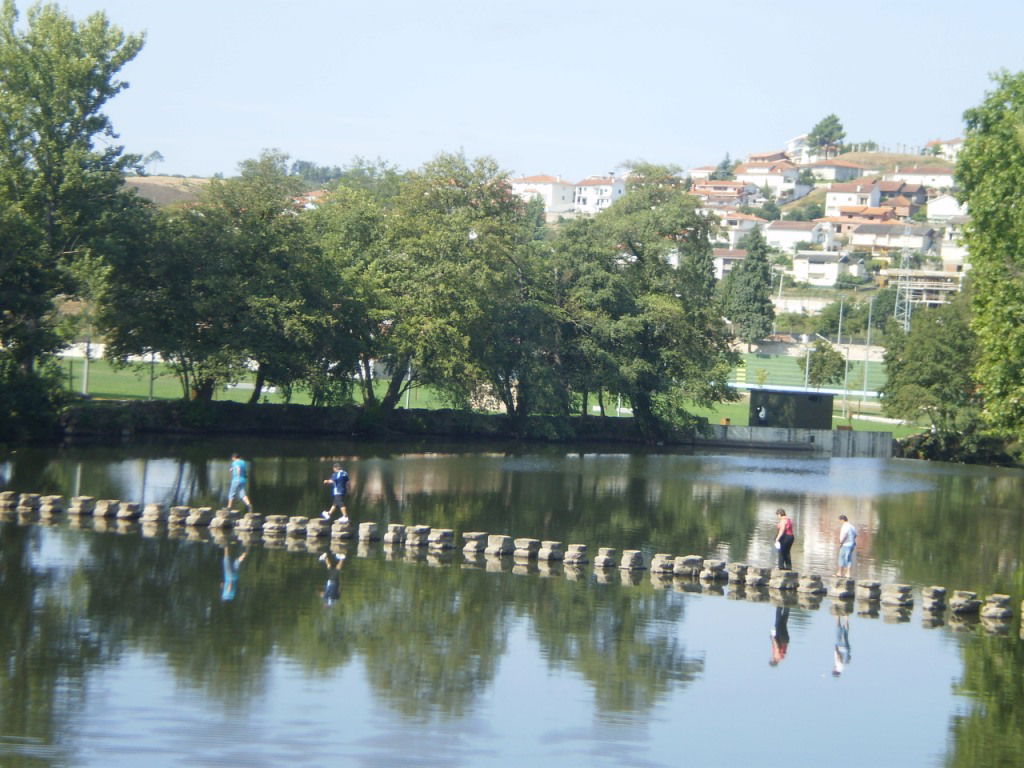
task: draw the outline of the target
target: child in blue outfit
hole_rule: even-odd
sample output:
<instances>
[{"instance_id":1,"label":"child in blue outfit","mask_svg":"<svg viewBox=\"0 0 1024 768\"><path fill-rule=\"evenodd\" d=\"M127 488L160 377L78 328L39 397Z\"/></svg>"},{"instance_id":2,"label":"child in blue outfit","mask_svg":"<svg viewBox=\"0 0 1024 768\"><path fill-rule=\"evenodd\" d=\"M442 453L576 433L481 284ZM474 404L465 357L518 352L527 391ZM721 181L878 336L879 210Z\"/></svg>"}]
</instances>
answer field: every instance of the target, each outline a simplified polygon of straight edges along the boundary
<instances>
[{"instance_id":1,"label":"child in blue outfit","mask_svg":"<svg viewBox=\"0 0 1024 768\"><path fill-rule=\"evenodd\" d=\"M341 467L340 463L335 463L330 477L324 480L324 485L331 485L332 495L332 506L322 513L322 518L330 520L335 510L339 510L341 514L340 522L348 522L347 509L345 501L350 481L350 475Z\"/></svg>"},{"instance_id":2,"label":"child in blue outfit","mask_svg":"<svg viewBox=\"0 0 1024 768\"><path fill-rule=\"evenodd\" d=\"M248 464L237 452L232 454L232 459L229 470L231 479L226 508L230 510L233 502L236 498L245 504L249 512L252 512L253 508L247 493L248 469Z\"/></svg>"}]
</instances>

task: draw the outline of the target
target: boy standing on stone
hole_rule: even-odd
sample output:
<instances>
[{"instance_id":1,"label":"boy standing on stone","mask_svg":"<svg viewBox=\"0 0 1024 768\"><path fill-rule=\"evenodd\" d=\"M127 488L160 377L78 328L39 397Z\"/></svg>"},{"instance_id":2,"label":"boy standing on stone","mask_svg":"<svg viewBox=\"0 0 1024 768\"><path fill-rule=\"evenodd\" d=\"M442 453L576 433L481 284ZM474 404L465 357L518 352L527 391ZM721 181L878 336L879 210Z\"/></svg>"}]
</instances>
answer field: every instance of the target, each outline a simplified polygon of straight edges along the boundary
<instances>
[{"instance_id":1,"label":"boy standing on stone","mask_svg":"<svg viewBox=\"0 0 1024 768\"><path fill-rule=\"evenodd\" d=\"M324 519L330 520L336 509L341 513L340 522L348 522L347 509L345 501L350 480L349 474L342 468L340 463L334 463L332 475L324 481L324 485L331 485L332 495L332 506L321 514Z\"/></svg>"}]
</instances>

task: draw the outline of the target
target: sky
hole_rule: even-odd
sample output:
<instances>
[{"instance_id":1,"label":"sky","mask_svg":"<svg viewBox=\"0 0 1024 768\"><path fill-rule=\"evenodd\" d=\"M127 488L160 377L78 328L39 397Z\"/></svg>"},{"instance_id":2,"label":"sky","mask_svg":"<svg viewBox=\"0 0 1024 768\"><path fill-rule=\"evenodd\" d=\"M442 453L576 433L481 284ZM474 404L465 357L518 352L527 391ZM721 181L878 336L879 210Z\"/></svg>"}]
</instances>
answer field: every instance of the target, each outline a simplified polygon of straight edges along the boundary
<instances>
[{"instance_id":1,"label":"sky","mask_svg":"<svg viewBox=\"0 0 1024 768\"><path fill-rule=\"evenodd\" d=\"M320 165L345 165L358 156L382 159L405 169L418 167L442 151L491 156L511 175L554 174L573 181L639 160L692 167L777 149L830 113L838 114L850 142L872 140L893 151L962 135L962 111L981 102L995 70L1024 70L1024 3L1019 0L909 0L839 4L799 0L708 2L671 0L259 0L64 0L59 3L78 19L100 9L126 32L147 34L145 47L121 74L131 84L106 109L128 151L165 157L149 173L207 176L236 174L238 163L271 148Z\"/></svg>"}]
</instances>

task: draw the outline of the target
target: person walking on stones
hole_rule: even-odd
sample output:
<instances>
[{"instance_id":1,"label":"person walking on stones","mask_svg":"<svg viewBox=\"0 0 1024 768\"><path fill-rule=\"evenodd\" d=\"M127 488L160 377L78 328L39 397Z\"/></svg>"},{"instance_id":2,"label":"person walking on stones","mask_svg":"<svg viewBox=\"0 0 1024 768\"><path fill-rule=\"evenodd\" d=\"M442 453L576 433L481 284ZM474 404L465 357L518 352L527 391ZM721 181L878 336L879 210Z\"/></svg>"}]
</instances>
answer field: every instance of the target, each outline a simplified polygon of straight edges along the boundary
<instances>
[{"instance_id":1,"label":"person walking on stones","mask_svg":"<svg viewBox=\"0 0 1024 768\"><path fill-rule=\"evenodd\" d=\"M319 594L324 600L325 606L332 606L340 597L340 570L346 559L346 555L335 553L333 565L330 552L324 552L318 559L325 564L328 571L328 577L323 590Z\"/></svg>"},{"instance_id":2,"label":"person walking on stones","mask_svg":"<svg viewBox=\"0 0 1024 768\"><path fill-rule=\"evenodd\" d=\"M857 530L854 525L849 522L846 515L839 515L838 519L842 522L839 533L839 550L836 577L851 578L853 557L857 538Z\"/></svg>"},{"instance_id":3,"label":"person walking on stones","mask_svg":"<svg viewBox=\"0 0 1024 768\"><path fill-rule=\"evenodd\" d=\"M226 508L231 511L233 502L236 498L244 503L249 512L253 512L253 506L247 494L247 486L249 470L248 463L240 457L239 452L232 453L232 459L229 470L231 479Z\"/></svg>"},{"instance_id":4,"label":"person walking on stones","mask_svg":"<svg viewBox=\"0 0 1024 768\"><path fill-rule=\"evenodd\" d=\"M327 510L323 511L322 515L324 519L330 520L335 510L339 510L341 515L340 522L348 522L346 502L345 502L350 481L350 476L342 467L340 463L334 463L332 475L324 481L324 485L331 485L332 497L332 506Z\"/></svg>"},{"instance_id":5,"label":"person walking on stones","mask_svg":"<svg viewBox=\"0 0 1024 768\"><path fill-rule=\"evenodd\" d=\"M784 509L780 508L775 512L779 518L775 540L775 545L778 551L778 569L783 570L792 570L790 551L795 540L793 523L792 519L788 517Z\"/></svg>"}]
</instances>

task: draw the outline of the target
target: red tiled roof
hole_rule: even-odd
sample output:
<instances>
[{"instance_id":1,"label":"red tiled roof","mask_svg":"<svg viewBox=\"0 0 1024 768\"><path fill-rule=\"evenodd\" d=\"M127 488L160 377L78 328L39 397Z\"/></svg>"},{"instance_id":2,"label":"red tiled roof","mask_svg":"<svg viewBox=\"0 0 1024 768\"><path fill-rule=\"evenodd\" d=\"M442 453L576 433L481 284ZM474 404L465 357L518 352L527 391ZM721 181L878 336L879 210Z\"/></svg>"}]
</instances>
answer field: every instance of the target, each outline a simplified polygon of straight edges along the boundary
<instances>
[{"instance_id":1,"label":"red tiled roof","mask_svg":"<svg viewBox=\"0 0 1024 768\"><path fill-rule=\"evenodd\" d=\"M559 183L568 185L572 185L572 182L564 180L556 176L546 175L533 175L510 180L513 183L551 183L549 184Z\"/></svg>"}]
</instances>

